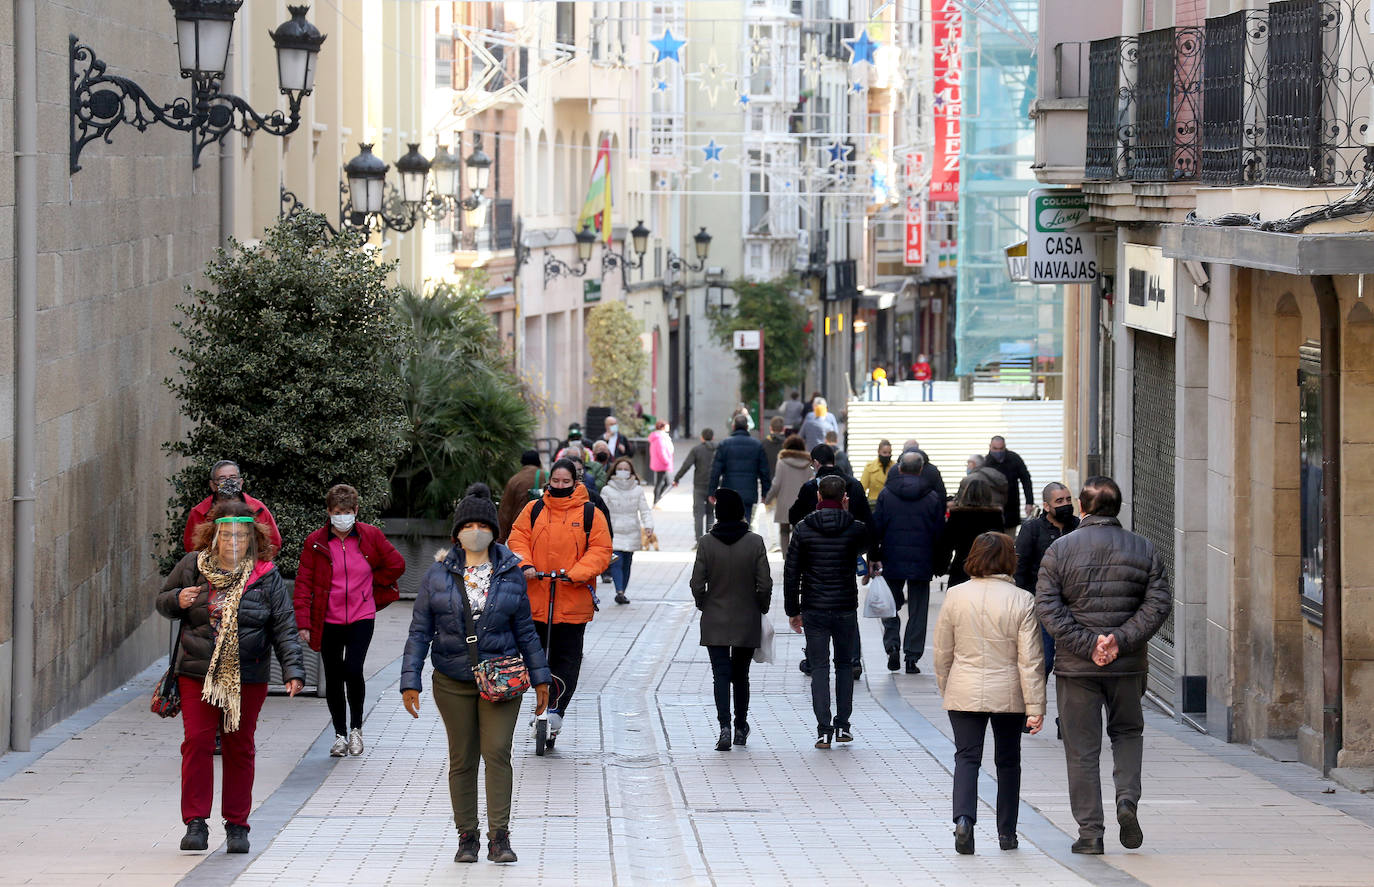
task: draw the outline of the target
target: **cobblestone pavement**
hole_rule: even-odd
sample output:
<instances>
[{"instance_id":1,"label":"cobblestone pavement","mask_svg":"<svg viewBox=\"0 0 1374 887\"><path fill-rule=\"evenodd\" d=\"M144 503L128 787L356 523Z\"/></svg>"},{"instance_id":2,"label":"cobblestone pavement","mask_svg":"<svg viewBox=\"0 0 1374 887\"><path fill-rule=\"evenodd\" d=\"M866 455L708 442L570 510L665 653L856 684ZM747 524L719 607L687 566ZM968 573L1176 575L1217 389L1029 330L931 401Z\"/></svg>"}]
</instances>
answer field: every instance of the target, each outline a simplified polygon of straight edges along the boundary
<instances>
[{"instance_id":1,"label":"cobblestone pavement","mask_svg":"<svg viewBox=\"0 0 1374 887\"><path fill-rule=\"evenodd\" d=\"M1374 801L1340 789L1300 765L1280 764L1193 732L1158 714L1149 717L1142 821L1147 842L1139 852L1124 852L1109 828L1107 857L1073 857L1062 751L1051 731L1026 739L1020 850L998 851L989 806L981 810L977 856L954 855L949 820L952 747L932 676L887 673L877 623L863 620L866 676L856 691L854 744L815 751L807 681L797 670L802 640L787 629L780 601L781 562L774 556L777 663L754 666L749 745L718 753L709 666L700 646L687 582L692 564L689 491L669 493L655 513L663 551L636 555L628 607L605 602L589 631L582 681L554 753L538 759L525 723L517 730L512 838L519 864L455 866L443 728L427 692L417 721L401 709L396 681L408 610L402 604L383 611L372 650L366 754L358 759L328 759L331 736L322 700L270 698L261 725L251 855L181 854L177 804L180 725L148 715L146 695L160 664L99 704L42 735L33 754L0 757L0 843L6 848L0 883L189 885L424 884L659 885L1010 884L1255 884L1374 885ZM996 785L985 775L980 794L990 802ZM212 848L223 833L213 822Z\"/></svg>"}]
</instances>

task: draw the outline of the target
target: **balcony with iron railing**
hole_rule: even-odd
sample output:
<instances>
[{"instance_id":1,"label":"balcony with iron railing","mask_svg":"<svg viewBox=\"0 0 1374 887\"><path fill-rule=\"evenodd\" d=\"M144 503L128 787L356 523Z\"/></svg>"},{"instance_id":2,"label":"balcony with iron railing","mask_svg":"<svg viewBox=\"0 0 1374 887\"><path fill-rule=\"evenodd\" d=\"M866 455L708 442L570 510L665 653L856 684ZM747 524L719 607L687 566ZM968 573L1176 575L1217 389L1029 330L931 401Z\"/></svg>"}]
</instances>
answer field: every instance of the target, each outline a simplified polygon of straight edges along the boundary
<instances>
[{"instance_id":1,"label":"balcony with iron railing","mask_svg":"<svg viewBox=\"0 0 1374 887\"><path fill-rule=\"evenodd\" d=\"M1207 19L1203 27L1176 27L1093 41L1088 50L1088 112L1084 175L1088 182L1201 184L1219 186L1271 184L1308 188L1349 186L1364 179L1371 82L1369 0L1275 0L1266 9L1246 10Z\"/></svg>"}]
</instances>

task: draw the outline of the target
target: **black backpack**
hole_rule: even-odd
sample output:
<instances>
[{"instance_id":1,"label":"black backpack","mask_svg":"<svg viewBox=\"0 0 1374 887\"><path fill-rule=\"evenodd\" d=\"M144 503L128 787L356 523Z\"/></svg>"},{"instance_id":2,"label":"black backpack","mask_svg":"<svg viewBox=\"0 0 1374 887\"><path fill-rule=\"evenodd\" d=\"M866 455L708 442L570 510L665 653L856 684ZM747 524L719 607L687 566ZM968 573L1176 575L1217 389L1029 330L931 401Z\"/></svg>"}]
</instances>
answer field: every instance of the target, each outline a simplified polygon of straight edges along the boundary
<instances>
[{"instance_id":1,"label":"black backpack","mask_svg":"<svg viewBox=\"0 0 1374 887\"><path fill-rule=\"evenodd\" d=\"M596 511L594 503L586 502L583 508L583 524L586 543L583 551L590 547L590 531ZM530 518L529 523L531 530L535 525L536 521L544 506L544 502L540 498L530 510Z\"/></svg>"}]
</instances>

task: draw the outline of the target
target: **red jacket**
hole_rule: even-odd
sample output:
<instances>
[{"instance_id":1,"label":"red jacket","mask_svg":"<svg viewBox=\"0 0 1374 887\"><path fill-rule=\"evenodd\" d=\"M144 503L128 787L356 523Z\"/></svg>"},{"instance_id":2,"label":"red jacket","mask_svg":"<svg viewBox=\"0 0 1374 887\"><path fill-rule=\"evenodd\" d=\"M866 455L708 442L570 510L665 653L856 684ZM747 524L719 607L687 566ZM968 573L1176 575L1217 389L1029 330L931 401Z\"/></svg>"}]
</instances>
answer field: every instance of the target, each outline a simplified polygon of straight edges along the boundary
<instances>
[{"instance_id":1,"label":"red jacket","mask_svg":"<svg viewBox=\"0 0 1374 887\"><path fill-rule=\"evenodd\" d=\"M327 524L309 535L304 542L294 588L294 605L298 630L310 630L309 646L314 650L320 650L322 632L324 627L333 575L328 543L331 526ZM393 587L406 568L404 559L378 527L359 522L353 527L358 536L361 553L373 568L372 588L378 611L398 598Z\"/></svg>"},{"instance_id":2,"label":"red jacket","mask_svg":"<svg viewBox=\"0 0 1374 887\"><path fill-rule=\"evenodd\" d=\"M183 536L184 551L189 552L194 550L193 538L197 528L208 521L208 516L213 506L213 496L208 496L195 506L188 517ZM254 510L257 521L267 526L273 544L280 550L282 539L279 530L272 515L263 502L245 493L244 500L249 507Z\"/></svg>"}]
</instances>

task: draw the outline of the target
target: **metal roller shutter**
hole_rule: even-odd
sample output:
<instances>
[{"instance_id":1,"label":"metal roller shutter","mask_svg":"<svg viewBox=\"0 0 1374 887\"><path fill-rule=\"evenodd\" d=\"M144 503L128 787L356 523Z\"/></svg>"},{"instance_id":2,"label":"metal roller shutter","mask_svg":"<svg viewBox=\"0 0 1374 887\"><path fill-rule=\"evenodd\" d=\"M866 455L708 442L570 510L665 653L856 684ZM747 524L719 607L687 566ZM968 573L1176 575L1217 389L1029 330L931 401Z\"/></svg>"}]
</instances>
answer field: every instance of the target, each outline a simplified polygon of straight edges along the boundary
<instances>
[{"instance_id":1,"label":"metal roller shutter","mask_svg":"<svg viewBox=\"0 0 1374 887\"><path fill-rule=\"evenodd\" d=\"M1137 331L1134 335L1132 492L1132 529L1152 542L1163 560L1172 586L1174 573L1175 535L1175 343L1173 339ZM1174 706L1177 665L1174 616L1172 610L1162 629L1150 642L1148 689L1170 705Z\"/></svg>"}]
</instances>

